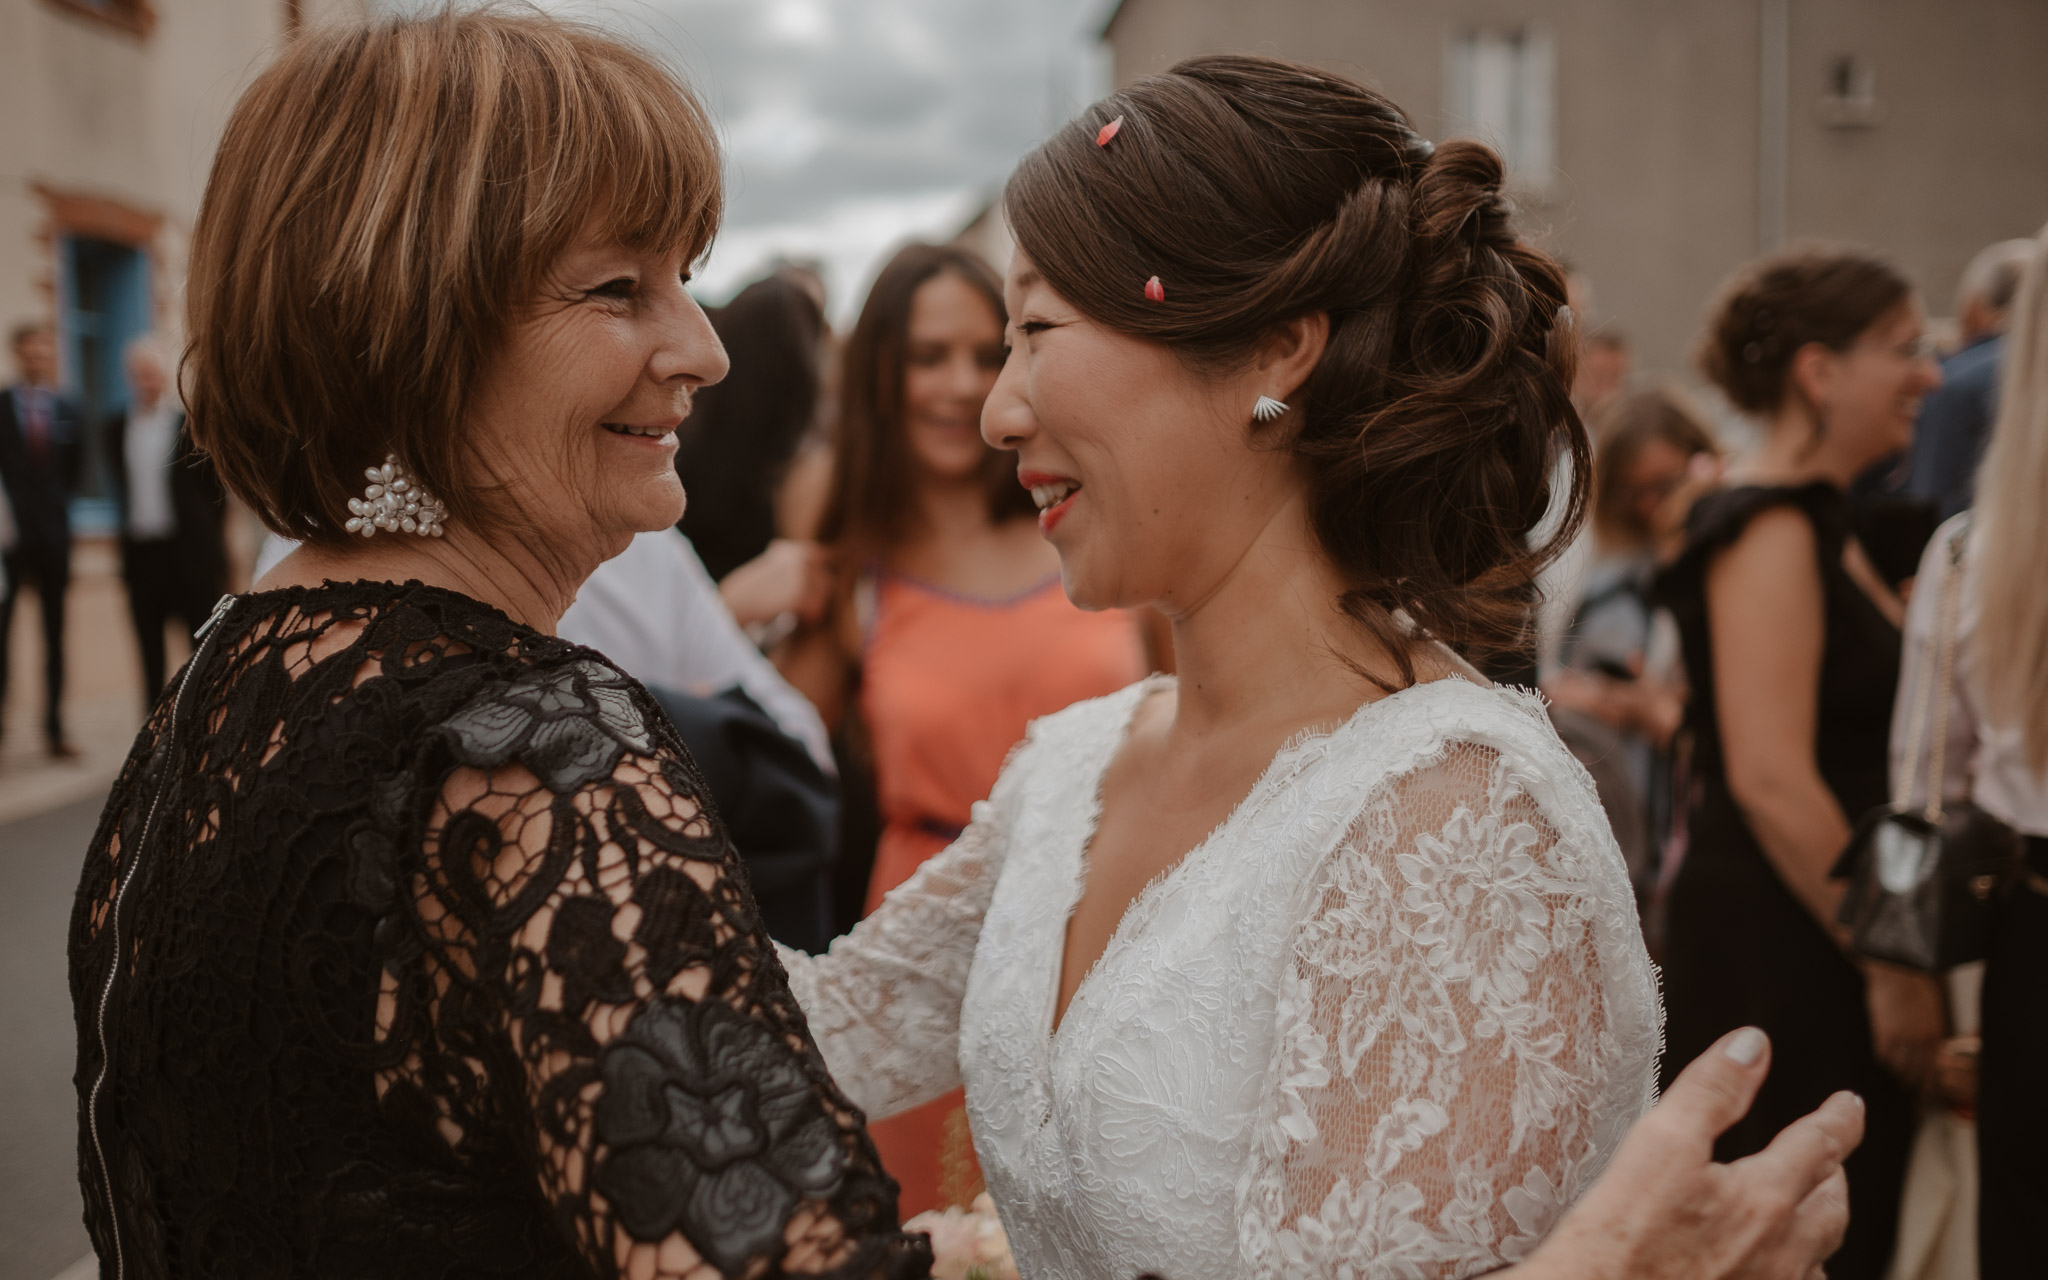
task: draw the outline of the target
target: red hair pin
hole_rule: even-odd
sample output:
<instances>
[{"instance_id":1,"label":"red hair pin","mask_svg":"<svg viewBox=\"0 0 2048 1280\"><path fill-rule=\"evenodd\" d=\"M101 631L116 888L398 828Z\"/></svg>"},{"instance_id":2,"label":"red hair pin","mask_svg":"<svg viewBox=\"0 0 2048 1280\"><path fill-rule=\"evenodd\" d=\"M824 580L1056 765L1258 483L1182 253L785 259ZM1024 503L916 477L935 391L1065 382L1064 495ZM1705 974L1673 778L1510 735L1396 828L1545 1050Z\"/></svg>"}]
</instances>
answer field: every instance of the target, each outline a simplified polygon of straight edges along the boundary
<instances>
[{"instance_id":1,"label":"red hair pin","mask_svg":"<svg viewBox=\"0 0 2048 1280\"><path fill-rule=\"evenodd\" d=\"M1149 300L1155 303L1162 303L1165 299L1165 291L1159 276L1153 275L1146 283L1144 287L1144 296Z\"/></svg>"},{"instance_id":2,"label":"red hair pin","mask_svg":"<svg viewBox=\"0 0 2048 1280\"><path fill-rule=\"evenodd\" d=\"M1098 132L1096 139L1097 147L1105 147L1118 133L1124 121L1124 117L1118 116L1103 126Z\"/></svg>"}]
</instances>

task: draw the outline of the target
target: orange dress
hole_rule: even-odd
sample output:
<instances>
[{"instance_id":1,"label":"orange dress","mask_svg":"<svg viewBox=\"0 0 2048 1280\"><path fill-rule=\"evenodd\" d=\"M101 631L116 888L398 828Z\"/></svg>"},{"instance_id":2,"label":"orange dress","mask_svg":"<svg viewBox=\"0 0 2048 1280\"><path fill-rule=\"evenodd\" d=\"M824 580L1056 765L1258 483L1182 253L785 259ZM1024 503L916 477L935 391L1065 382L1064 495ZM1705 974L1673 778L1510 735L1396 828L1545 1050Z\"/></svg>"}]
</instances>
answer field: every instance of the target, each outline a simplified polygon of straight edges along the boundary
<instances>
[{"instance_id":1,"label":"orange dress","mask_svg":"<svg viewBox=\"0 0 2048 1280\"><path fill-rule=\"evenodd\" d=\"M1010 748L1022 738L1030 721L1082 700L1108 694L1144 676L1146 664L1136 619L1122 611L1089 613L1069 603L1056 577L1010 600L979 601L907 578L883 575L876 580L875 606L862 663L860 707L871 741L882 828L867 899L868 911L964 829L972 803L988 797ZM952 1204L968 1205L982 1189L960 1090L869 1128L885 1166L901 1185L899 1210L903 1217Z\"/></svg>"}]
</instances>

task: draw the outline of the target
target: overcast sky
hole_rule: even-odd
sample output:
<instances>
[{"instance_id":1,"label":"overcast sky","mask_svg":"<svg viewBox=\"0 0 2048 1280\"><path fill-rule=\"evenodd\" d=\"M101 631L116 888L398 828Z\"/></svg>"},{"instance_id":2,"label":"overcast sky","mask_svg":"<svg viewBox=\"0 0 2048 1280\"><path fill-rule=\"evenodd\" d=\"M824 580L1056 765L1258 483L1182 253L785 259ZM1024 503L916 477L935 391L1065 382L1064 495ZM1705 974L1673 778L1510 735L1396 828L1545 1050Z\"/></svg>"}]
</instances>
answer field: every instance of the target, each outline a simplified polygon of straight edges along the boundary
<instances>
[{"instance_id":1,"label":"overcast sky","mask_svg":"<svg viewBox=\"0 0 2048 1280\"><path fill-rule=\"evenodd\" d=\"M1112 0L559 0L560 11L596 16L670 57L705 100L727 149L728 203L724 229L698 276L700 297L719 303L778 254L822 259L835 320L849 319L884 251L910 236L950 236L995 192L1015 162L1054 127L1107 88L1106 61L1094 40Z\"/></svg>"}]
</instances>

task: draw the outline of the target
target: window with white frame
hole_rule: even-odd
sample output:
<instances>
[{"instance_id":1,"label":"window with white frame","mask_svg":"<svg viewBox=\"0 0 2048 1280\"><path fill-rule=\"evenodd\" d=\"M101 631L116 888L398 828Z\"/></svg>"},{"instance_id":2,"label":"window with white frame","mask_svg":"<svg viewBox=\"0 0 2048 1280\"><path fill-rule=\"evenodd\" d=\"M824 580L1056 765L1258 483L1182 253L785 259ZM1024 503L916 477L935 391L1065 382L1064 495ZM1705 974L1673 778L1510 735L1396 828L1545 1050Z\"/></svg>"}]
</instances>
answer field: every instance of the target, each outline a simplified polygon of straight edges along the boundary
<instances>
[{"instance_id":1,"label":"window with white frame","mask_svg":"<svg viewBox=\"0 0 2048 1280\"><path fill-rule=\"evenodd\" d=\"M1540 193L1553 183L1556 162L1556 46L1548 28L1532 25L1469 29L1450 33L1445 46L1444 91L1444 124L1446 135L1477 137L1501 150L1514 185Z\"/></svg>"},{"instance_id":2,"label":"window with white frame","mask_svg":"<svg viewBox=\"0 0 2048 1280\"><path fill-rule=\"evenodd\" d=\"M92 18L135 35L145 37L152 33L157 14L152 0L49 0L56 7Z\"/></svg>"}]
</instances>

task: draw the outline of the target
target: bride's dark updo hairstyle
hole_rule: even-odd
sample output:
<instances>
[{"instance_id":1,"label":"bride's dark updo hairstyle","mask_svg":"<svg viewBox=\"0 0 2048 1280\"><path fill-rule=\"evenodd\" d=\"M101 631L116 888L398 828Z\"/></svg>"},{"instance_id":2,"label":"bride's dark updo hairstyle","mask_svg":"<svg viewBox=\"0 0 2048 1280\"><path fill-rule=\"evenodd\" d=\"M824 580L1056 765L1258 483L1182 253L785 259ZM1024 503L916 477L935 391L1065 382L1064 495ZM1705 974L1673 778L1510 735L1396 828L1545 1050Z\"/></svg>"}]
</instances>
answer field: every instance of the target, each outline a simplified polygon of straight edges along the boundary
<instances>
[{"instance_id":1,"label":"bride's dark updo hairstyle","mask_svg":"<svg viewBox=\"0 0 2048 1280\"><path fill-rule=\"evenodd\" d=\"M1583 519L1590 466L1588 439L1569 399L1576 344L1560 267L1515 237L1498 154L1471 140L1430 146L1391 100L1360 83L1308 67L1255 56L1204 56L1184 61L1096 104L1025 159L1006 188L1006 214L1019 244L1053 290L1098 324L1170 347L1196 371L1242 370L1282 325L1317 311L1330 315L1328 350L1301 390L1277 389L1293 410L1263 430L1302 461L1311 484L1313 525L1324 548L1351 584L1340 605L1397 659L1404 682L1412 682L1414 637L1394 616L1403 610L1430 635L1475 659L1527 644L1537 571L1567 545ZM1568 461L1560 522L1545 523L1560 455ZM1106 146L1097 146L1098 130L1120 116L1123 123ZM1164 301L1148 300L1145 284L1159 277Z\"/></svg>"}]
</instances>

